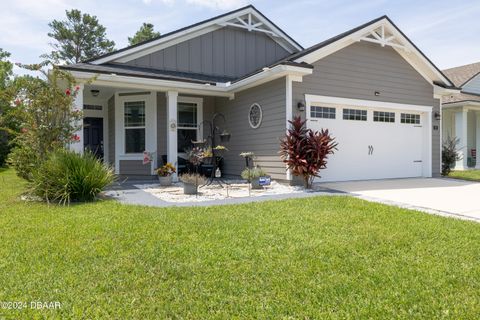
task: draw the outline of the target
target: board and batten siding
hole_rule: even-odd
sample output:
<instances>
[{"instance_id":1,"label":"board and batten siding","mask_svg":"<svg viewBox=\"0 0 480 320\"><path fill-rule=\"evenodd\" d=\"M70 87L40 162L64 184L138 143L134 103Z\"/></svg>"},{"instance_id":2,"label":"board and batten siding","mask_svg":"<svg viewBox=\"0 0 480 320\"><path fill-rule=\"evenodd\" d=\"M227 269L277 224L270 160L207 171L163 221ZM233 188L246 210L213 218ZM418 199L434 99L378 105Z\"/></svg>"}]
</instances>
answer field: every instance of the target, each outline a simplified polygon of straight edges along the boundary
<instances>
[{"instance_id":1,"label":"board and batten siding","mask_svg":"<svg viewBox=\"0 0 480 320\"><path fill-rule=\"evenodd\" d=\"M238 176L245 167L245 160L239 154L242 152L254 152L256 156L256 163L275 179L280 179L284 180L286 177L286 169L278 154L280 141L285 133L286 115L286 82L285 78L281 78L235 94L235 99L231 100L224 98L216 98L216 111L224 114L226 118L226 124L225 128L231 133L231 140L224 145L229 149L225 156L224 170L226 175L231 175ZM251 128L248 118L249 109L253 103L257 103L261 106L263 113L263 119L259 128L255 129Z\"/></svg>"},{"instance_id":2,"label":"board and batten siding","mask_svg":"<svg viewBox=\"0 0 480 320\"><path fill-rule=\"evenodd\" d=\"M243 76L275 62L289 55L287 51L264 33L244 30L236 28L225 27L197 37L130 61L125 63L133 66L210 75L235 78Z\"/></svg>"},{"instance_id":3,"label":"board and batten siding","mask_svg":"<svg viewBox=\"0 0 480 320\"><path fill-rule=\"evenodd\" d=\"M115 164L115 97L113 94L112 97L108 100L107 104L107 108L108 118L107 117L108 125L108 161L110 165L114 166Z\"/></svg>"},{"instance_id":4,"label":"board and batten siding","mask_svg":"<svg viewBox=\"0 0 480 320\"><path fill-rule=\"evenodd\" d=\"M393 103L432 106L432 114L439 110L439 101L434 101L433 86L424 78L392 48L364 42L358 42L342 49L320 60L313 63L314 69L311 75L304 76L302 82L292 82L292 92L293 106L305 101L305 94L319 95L354 99L380 101ZM440 173L440 130L432 130L432 159L433 165L432 170L434 176ZM440 125L438 120L432 119L432 125ZM376 91L380 93L379 97L374 95Z\"/></svg>"}]
</instances>

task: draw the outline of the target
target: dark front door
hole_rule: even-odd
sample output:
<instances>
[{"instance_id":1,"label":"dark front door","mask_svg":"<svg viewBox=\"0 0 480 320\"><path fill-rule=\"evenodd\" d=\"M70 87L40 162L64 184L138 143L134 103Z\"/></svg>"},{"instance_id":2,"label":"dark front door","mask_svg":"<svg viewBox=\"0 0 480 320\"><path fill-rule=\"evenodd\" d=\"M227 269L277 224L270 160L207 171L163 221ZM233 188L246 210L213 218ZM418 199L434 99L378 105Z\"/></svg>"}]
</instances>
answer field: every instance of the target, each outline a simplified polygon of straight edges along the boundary
<instances>
[{"instance_id":1,"label":"dark front door","mask_svg":"<svg viewBox=\"0 0 480 320\"><path fill-rule=\"evenodd\" d=\"M95 154L98 158L103 159L104 154L103 141L103 118L96 118L88 117L84 119L84 150L88 150Z\"/></svg>"}]
</instances>

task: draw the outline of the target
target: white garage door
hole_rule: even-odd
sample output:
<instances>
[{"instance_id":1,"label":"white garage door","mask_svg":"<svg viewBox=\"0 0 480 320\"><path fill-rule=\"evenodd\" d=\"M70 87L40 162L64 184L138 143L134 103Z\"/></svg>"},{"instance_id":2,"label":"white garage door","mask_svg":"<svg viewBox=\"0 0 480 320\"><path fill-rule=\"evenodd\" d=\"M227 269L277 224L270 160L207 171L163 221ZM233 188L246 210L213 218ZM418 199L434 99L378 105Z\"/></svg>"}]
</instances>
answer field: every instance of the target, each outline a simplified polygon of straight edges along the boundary
<instances>
[{"instance_id":1,"label":"white garage door","mask_svg":"<svg viewBox=\"0 0 480 320\"><path fill-rule=\"evenodd\" d=\"M423 120L427 119L427 113L417 112L409 110L375 107L364 107L357 105L337 105L313 102L307 106L307 126L314 130L329 129L338 143L338 149L335 154L329 157L327 169L320 171L321 178L316 181L341 181L392 178L400 178L426 176L425 171L425 162L430 159L425 151L429 148L426 140L429 136Z\"/></svg>"}]
</instances>

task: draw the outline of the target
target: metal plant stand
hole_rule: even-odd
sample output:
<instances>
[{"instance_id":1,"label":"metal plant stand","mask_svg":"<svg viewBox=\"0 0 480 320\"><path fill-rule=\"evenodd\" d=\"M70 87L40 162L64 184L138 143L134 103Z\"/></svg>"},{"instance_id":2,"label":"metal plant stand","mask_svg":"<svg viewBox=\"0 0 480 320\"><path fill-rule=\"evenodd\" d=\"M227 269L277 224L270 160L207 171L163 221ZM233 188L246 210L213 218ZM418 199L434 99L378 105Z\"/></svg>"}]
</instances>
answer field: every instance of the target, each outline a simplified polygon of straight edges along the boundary
<instances>
[{"instance_id":1,"label":"metal plant stand","mask_svg":"<svg viewBox=\"0 0 480 320\"><path fill-rule=\"evenodd\" d=\"M210 143L212 151L212 163L213 167L210 176L205 184L201 187L210 185L216 183L222 187L227 184L225 180L221 177L216 177L216 172L219 167L220 163L223 158L223 152L226 152L226 150L220 152L215 148L218 147L216 140L217 134L220 138L221 142L229 142L231 135L225 131L221 131L221 128L217 124L218 120L222 119L224 125L226 121L225 116L221 113L215 113L210 120L204 120L200 125L205 128L205 124L209 126L209 134L207 138L203 143L204 145Z\"/></svg>"}]
</instances>

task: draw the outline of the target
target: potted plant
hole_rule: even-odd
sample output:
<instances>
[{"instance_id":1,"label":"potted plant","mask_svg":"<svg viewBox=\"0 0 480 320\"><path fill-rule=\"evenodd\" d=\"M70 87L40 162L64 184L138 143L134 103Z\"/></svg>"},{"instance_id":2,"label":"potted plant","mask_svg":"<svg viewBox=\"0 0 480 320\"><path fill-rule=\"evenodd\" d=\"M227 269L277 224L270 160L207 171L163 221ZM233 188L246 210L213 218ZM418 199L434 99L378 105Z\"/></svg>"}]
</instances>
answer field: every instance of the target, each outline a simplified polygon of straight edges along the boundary
<instances>
[{"instance_id":1,"label":"potted plant","mask_svg":"<svg viewBox=\"0 0 480 320\"><path fill-rule=\"evenodd\" d=\"M229 142L230 140L231 135L227 130L223 130L223 132L219 134L221 142Z\"/></svg>"},{"instance_id":2,"label":"potted plant","mask_svg":"<svg viewBox=\"0 0 480 320\"><path fill-rule=\"evenodd\" d=\"M229 151L228 150L225 146L221 145L217 145L214 149L216 155L219 156L223 156L225 152Z\"/></svg>"},{"instance_id":3,"label":"potted plant","mask_svg":"<svg viewBox=\"0 0 480 320\"><path fill-rule=\"evenodd\" d=\"M172 176L176 171L176 170L175 166L171 163L167 162L167 163L157 169L156 170L159 180L161 186L170 186L172 183Z\"/></svg>"},{"instance_id":4,"label":"potted plant","mask_svg":"<svg viewBox=\"0 0 480 320\"><path fill-rule=\"evenodd\" d=\"M247 168L242 171L241 176L244 179L248 181L251 185L252 189L262 189L262 187L259 182L259 178L263 176L266 176L267 174L264 170L257 166L253 168Z\"/></svg>"},{"instance_id":5,"label":"potted plant","mask_svg":"<svg viewBox=\"0 0 480 320\"><path fill-rule=\"evenodd\" d=\"M202 162L205 164L212 164L213 160L213 155L212 148L210 147L203 149L202 158Z\"/></svg>"},{"instance_id":6,"label":"potted plant","mask_svg":"<svg viewBox=\"0 0 480 320\"><path fill-rule=\"evenodd\" d=\"M184 194L190 195L194 195L197 194L198 186L206 183L206 181L205 177L197 173L186 173L182 175L181 174L180 179L183 183L184 189Z\"/></svg>"}]
</instances>

